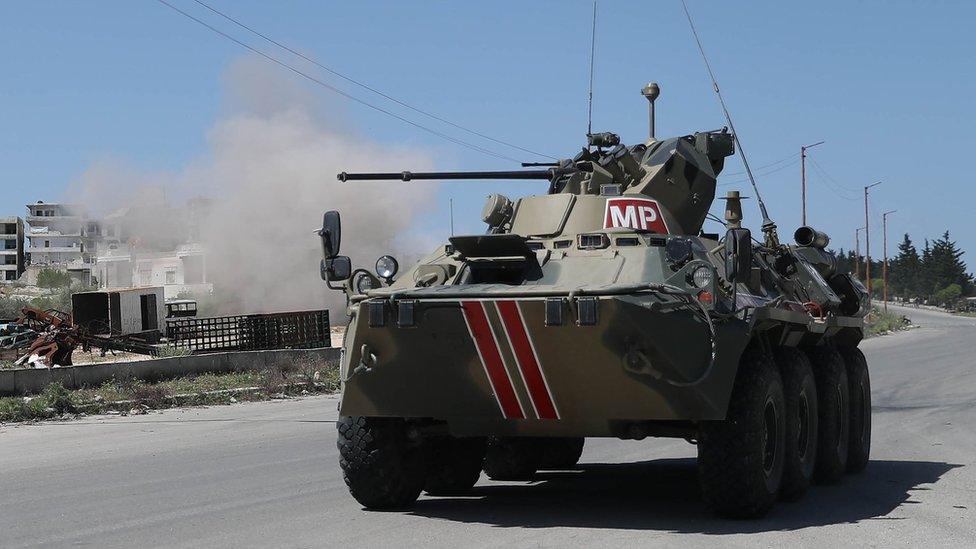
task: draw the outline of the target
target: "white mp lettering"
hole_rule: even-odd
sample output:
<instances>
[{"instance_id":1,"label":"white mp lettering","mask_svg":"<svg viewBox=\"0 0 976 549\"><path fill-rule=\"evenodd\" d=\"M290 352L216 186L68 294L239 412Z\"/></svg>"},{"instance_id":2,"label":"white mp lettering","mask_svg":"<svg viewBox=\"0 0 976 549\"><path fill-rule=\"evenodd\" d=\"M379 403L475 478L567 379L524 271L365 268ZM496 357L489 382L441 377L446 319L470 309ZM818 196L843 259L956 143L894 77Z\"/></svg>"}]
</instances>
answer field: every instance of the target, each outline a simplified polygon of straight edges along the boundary
<instances>
[{"instance_id":1,"label":"white mp lettering","mask_svg":"<svg viewBox=\"0 0 976 549\"><path fill-rule=\"evenodd\" d=\"M657 220L657 214L654 208L650 206L639 206L641 229L646 230L654 224Z\"/></svg>"},{"instance_id":2,"label":"white mp lettering","mask_svg":"<svg viewBox=\"0 0 976 549\"><path fill-rule=\"evenodd\" d=\"M611 205L610 209L612 224L613 227L629 227L636 228L637 224L637 212L635 206L631 205L628 205L623 209L615 205Z\"/></svg>"}]
</instances>

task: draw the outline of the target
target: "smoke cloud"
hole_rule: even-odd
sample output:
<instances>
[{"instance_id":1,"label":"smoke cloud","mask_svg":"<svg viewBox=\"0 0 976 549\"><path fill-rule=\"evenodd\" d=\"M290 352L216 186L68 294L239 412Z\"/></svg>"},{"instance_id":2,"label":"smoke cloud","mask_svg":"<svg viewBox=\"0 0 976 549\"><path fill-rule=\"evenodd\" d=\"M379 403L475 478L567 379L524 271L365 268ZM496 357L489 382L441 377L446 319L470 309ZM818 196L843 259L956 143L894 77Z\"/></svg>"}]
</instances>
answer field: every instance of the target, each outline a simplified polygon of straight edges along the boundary
<instances>
[{"instance_id":1,"label":"smoke cloud","mask_svg":"<svg viewBox=\"0 0 976 549\"><path fill-rule=\"evenodd\" d=\"M417 254L429 240L410 231L415 220L431 205L436 186L410 185L391 183L339 183L334 175L341 171L393 171L430 169L433 164L430 155L420 149L376 143L346 128L339 110L260 59L246 57L234 62L226 73L223 112L208 133L209 150L176 173L148 173L113 159L96 162L72 185L68 199L82 203L96 216L121 207L146 209L146 227L161 226L150 218L164 201L176 207L189 197L201 196L213 199L212 210L201 222L200 231L206 254L208 280L214 283L216 293L229 303L222 312L266 312L330 307L335 320L341 320L345 300L341 294L326 289L317 272L322 250L314 230L320 226L324 210L339 209L343 220L342 252L352 257L354 266L370 267L380 254Z\"/></svg>"}]
</instances>

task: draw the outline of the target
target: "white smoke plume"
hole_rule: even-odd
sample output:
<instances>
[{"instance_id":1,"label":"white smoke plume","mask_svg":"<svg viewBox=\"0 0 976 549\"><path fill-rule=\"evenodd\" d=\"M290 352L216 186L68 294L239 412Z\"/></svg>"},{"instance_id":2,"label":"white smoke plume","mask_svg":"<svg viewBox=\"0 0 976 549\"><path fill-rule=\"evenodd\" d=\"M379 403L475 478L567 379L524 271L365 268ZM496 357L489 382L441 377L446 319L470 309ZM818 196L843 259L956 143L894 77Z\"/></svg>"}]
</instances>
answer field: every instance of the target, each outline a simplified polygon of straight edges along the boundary
<instances>
[{"instance_id":1,"label":"white smoke plume","mask_svg":"<svg viewBox=\"0 0 976 549\"><path fill-rule=\"evenodd\" d=\"M215 292L230 301L221 313L269 312L330 307L336 321L342 319L345 300L340 293L327 290L317 274L321 250L315 231L325 210L338 209L342 213L343 229L342 253L352 256L354 266L371 267L377 256L387 253L416 254L428 239L408 236L413 224L432 202L436 186L398 183L339 183L334 175L341 171L382 171L423 170L432 168L431 156L420 149L376 143L347 129L333 106L276 68L249 56L233 63L225 76L226 98L223 113L208 133L209 150L179 172L171 174L147 173L113 160L97 162L73 185L68 199L82 202L92 213L104 213L118 207L167 203L177 206L188 197L203 196L214 200L212 211L200 228L206 253L208 279L215 284Z\"/></svg>"}]
</instances>

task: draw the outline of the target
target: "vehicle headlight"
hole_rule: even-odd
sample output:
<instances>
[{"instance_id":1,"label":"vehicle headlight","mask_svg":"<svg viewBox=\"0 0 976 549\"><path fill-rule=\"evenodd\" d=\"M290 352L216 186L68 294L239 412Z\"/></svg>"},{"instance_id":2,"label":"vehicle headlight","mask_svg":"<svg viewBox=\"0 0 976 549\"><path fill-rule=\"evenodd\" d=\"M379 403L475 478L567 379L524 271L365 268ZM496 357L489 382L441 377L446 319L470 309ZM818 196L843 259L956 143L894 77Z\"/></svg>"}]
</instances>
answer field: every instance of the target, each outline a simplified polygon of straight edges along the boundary
<instances>
[{"instance_id":1,"label":"vehicle headlight","mask_svg":"<svg viewBox=\"0 0 976 549\"><path fill-rule=\"evenodd\" d=\"M713 269L707 266L703 265L693 270L690 279L691 277L691 282L696 288L703 289L710 287L713 282Z\"/></svg>"},{"instance_id":2,"label":"vehicle headlight","mask_svg":"<svg viewBox=\"0 0 976 549\"><path fill-rule=\"evenodd\" d=\"M373 277L365 272L360 272L355 281L355 288L358 294L365 294L367 291L375 288L374 281Z\"/></svg>"},{"instance_id":3,"label":"vehicle headlight","mask_svg":"<svg viewBox=\"0 0 976 549\"><path fill-rule=\"evenodd\" d=\"M384 255L377 260L375 267L377 275L384 279L390 280L398 272L398 263L395 258L389 255Z\"/></svg>"}]
</instances>

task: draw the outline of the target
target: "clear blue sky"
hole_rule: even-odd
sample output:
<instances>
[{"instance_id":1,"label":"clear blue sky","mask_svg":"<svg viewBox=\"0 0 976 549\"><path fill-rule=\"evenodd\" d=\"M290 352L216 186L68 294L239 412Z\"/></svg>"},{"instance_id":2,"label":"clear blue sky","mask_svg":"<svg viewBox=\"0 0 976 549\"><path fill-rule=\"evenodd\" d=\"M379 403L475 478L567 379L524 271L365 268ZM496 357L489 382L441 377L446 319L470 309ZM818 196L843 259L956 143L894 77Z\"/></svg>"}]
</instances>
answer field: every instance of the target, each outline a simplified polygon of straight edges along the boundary
<instances>
[{"instance_id":1,"label":"clear blue sky","mask_svg":"<svg viewBox=\"0 0 976 549\"><path fill-rule=\"evenodd\" d=\"M896 242L906 230L919 240L949 229L970 254L976 255L976 224L971 213L976 200L969 161L976 150L971 98L976 97L976 40L970 26L976 19L976 4L969 2L714 2L688 1L752 162L757 167L796 154L801 144L827 140L811 154L833 181L810 169L810 221L831 233L836 246L851 247L855 227L863 225L862 185L883 179L873 196L873 229L880 238L880 211L898 209L889 226ZM244 50L151 0L101 0L0 3L1 74L0 99L0 215L24 215L24 203L60 199L67 185L97 158L120 158L148 170L177 170L206 152L206 133L221 112L221 74ZM590 16L590 1L502 2L320 2L316 1L254 2L211 0L213 5L346 74L464 125L558 156L571 156L584 141ZM648 79L661 82L658 135L681 134L725 125L678 1L603 1L599 8L593 129L615 131L629 143L645 139L646 105L638 90ZM453 145L319 89L323 99L343 108L346 123L377 142L416 144L435 152L439 169L510 169L513 165ZM441 186L442 213L425 221L431 230L447 231L447 198L455 198L459 232L481 230L476 216L489 189L516 195L543 191L538 183L476 185L457 183ZM761 177L763 194L784 235L799 223L799 165ZM170 1L257 45L259 41L213 16L190 0ZM365 98L369 95L323 73L322 78ZM741 164L734 158L725 171L740 172ZM746 218L756 223L758 214L750 208ZM282 70L280 79L299 78Z\"/></svg>"}]
</instances>

